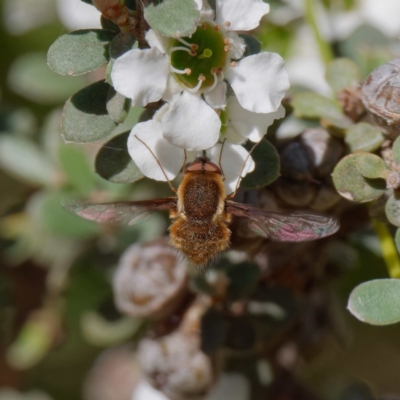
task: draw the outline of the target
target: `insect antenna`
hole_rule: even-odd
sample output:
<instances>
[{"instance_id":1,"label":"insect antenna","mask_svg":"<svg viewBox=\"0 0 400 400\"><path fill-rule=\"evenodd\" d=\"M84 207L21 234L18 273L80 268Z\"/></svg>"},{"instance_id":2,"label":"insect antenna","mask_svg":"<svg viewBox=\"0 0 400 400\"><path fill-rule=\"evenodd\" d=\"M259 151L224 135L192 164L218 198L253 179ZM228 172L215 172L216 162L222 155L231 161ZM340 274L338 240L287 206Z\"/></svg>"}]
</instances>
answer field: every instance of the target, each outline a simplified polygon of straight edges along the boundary
<instances>
[{"instance_id":1,"label":"insect antenna","mask_svg":"<svg viewBox=\"0 0 400 400\"><path fill-rule=\"evenodd\" d=\"M255 143L251 149L250 150L244 162L240 171L237 183L235 189L232 193L227 196L227 199L231 199L235 197L237 191L240 185L240 183L242 179L242 174L246 164L251 155L254 150L258 145L261 141L261 139L259 142Z\"/></svg>"},{"instance_id":2,"label":"insect antenna","mask_svg":"<svg viewBox=\"0 0 400 400\"><path fill-rule=\"evenodd\" d=\"M225 180L225 176L222 166L221 162L222 158L222 154L226 140L227 139L224 139L222 145L221 144L221 149L218 162L222 175L224 181Z\"/></svg>"},{"instance_id":3,"label":"insect antenna","mask_svg":"<svg viewBox=\"0 0 400 400\"><path fill-rule=\"evenodd\" d=\"M165 177L172 191L175 193L177 192L177 189L174 188L171 182L168 178L161 164L158 159L148 145L136 135L134 135L141 143L145 145L145 146L149 151L152 155L156 161Z\"/></svg>"}]
</instances>

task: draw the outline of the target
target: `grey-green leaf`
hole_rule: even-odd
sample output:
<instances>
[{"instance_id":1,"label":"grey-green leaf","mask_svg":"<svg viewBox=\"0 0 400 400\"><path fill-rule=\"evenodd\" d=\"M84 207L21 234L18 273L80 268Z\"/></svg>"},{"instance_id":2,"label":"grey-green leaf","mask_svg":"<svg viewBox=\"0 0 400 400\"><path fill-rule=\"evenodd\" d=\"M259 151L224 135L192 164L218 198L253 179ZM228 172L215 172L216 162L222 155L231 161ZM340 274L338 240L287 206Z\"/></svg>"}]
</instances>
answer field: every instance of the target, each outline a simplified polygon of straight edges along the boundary
<instances>
[{"instance_id":1,"label":"grey-green leaf","mask_svg":"<svg viewBox=\"0 0 400 400\"><path fill-rule=\"evenodd\" d=\"M384 161L379 157L375 155L368 153L356 153L355 157L357 168L361 175L366 178L375 179L380 178L385 179L388 173Z\"/></svg>"},{"instance_id":2,"label":"grey-green leaf","mask_svg":"<svg viewBox=\"0 0 400 400\"><path fill-rule=\"evenodd\" d=\"M326 73L326 80L336 93L340 92L346 88L352 88L356 87L361 81L361 73L360 69L356 63L351 60L347 58L338 58L333 61L329 63Z\"/></svg>"},{"instance_id":3,"label":"grey-green leaf","mask_svg":"<svg viewBox=\"0 0 400 400\"><path fill-rule=\"evenodd\" d=\"M252 153L252 157L256 165L254 171L246 175L246 176L241 182L241 187L247 189L258 189L268 185L277 179L280 173L280 161L278 153L273 145L269 141L264 139L257 146ZM245 147L246 147L249 151L254 144L249 142Z\"/></svg>"},{"instance_id":4,"label":"grey-green leaf","mask_svg":"<svg viewBox=\"0 0 400 400\"><path fill-rule=\"evenodd\" d=\"M386 186L384 179L369 179L364 177L359 171L357 164L357 154L352 154L345 157L338 163L333 172L333 180L335 187L341 196L355 202L361 202L359 203L370 201L378 198L384 193Z\"/></svg>"},{"instance_id":5,"label":"grey-green leaf","mask_svg":"<svg viewBox=\"0 0 400 400\"><path fill-rule=\"evenodd\" d=\"M57 171L54 166L37 145L30 141L21 137L4 134L0 136L0 166L9 173L25 181L35 185L50 185L56 182Z\"/></svg>"},{"instance_id":6,"label":"grey-green leaf","mask_svg":"<svg viewBox=\"0 0 400 400\"><path fill-rule=\"evenodd\" d=\"M378 279L363 283L356 287L351 294L348 303L348 309L355 317L361 321L374 325L388 325L400 322L400 280L394 279Z\"/></svg>"},{"instance_id":7,"label":"grey-green leaf","mask_svg":"<svg viewBox=\"0 0 400 400\"><path fill-rule=\"evenodd\" d=\"M384 140L382 132L377 128L367 123L360 123L352 125L348 130L344 140L352 152L362 151L365 152L373 152L379 149Z\"/></svg>"},{"instance_id":8,"label":"grey-green leaf","mask_svg":"<svg viewBox=\"0 0 400 400\"><path fill-rule=\"evenodd\" d=\"M114 37L110 43L109 48L109 54L112 59L115 59L122 55L128 51L134 48L136 41L135 36L130 32L121 32Z\"/></svg>"},{"instance_id":9,"label":"grey-green leaf","mask_svg":"<svg viewBox=\"0 0 400 400\"><path fill-rule=\"evenodd\" d=\"M400 137L398 137L394 142L392 147L393 155L393 160L394 160L396 164L400 166Z\"/></svg>"},{"instance_id":10,"label":"grey-green leaf","mask_svg":"<svg viewBox=\"0 0 400 400\"><path fill-rule=\"evenodd\" d=\"M127 147L127 142L130 132L126 132L114 137L101 148L96 157L95 166L96 172L103 178L115 183L129 183L134 182L143 177L143 175L130 156Z\"/></svg>"},{"instance_id":11,"label":"grey-green leaf","mask_svg":"<svg viewBox=\"0 0 400 400\"><path fill-rule=\"evenodd\" d=\"M91 71L107 63L109 59L108 47L109 43L116 35L115 31L99 29L89 29L87 30L79 30L59 37L50 47L48 53L48 65L53 71L62 75L80 75Z\"/></svg>"},{"instance_id":12,"label":"grey-green leaf","mask_svg":"<svg viewBox=\"0 0 400 400\"><path fill-rule=\"evenodd\" d=\"M385 210L386 216L389 221L389 222L398 227L400 227L400 198L399 198L394 194L389 197L389 198L387 202L386 201Z\"/></svg>"},{"instance_id":13,"label":"grey-green leaf","mask_svg":"<svg viewBox=\"0 0 400 400\"><path fill-rule=\"evenodd\" d=\"M110 87L107 99L106 107L109 115L114 122L120 123L124 122L124 121L128 115L131 105L131 99L126 98L122 95L116 92L114 88Z\"/></svg>"},{"instance_id":14,"label":"grey-green leaf","mask_svg":"<svg viewBox=\"0 0 400 400\"><path fill-rule=\"evenodd\" d=\"M294 96L292 104L294 108L294 113L296 117L302 118L319 119L319 118L336 119L340 120L343 118L343 114L339 104L333 100L315 93L299 93Z\"/></svg>"},{"instance_id":15,"label":"grey-green leaf","mask_svg":"<svg viewBox=\"0 0 400 400\"><path fill-rule=\"evenodd\" d=\"M194 0L165 0L156 6L152 4L145 8L144 13L145 19L153 29L163 36L172 37L182 37L189 36L195 32L197 25L200 20L200 11L196 8L196 4Z\"/></svg>"},{"instance_id":16,"label":"grey-green leaf","mask_svg":"<svg viewBox=\"0 0 400 400\"><path fill-rule=\"evenodd\" d=\"M64 101L74 93L84 87L87 83L84 77L79 77L73 78L65 76L61 76L56 73L51 71L46 63L46 53L26 53L17 58L10 67L8 78L8 84L12 90L25 98L40 104L58 104Z\"/></svg>"},{"instance_id":17,"label":"grey-green leaf","mask_svg":"<svg viewBox=\"0 0 400 400\"><path fill-rule=\"evenodd\" d=\"M396 231L395 238L395 242L396 248L399 254L400 252L400 229L397 229Z\"/></svg>"},{"instance_id":18,"label":"grey-green leaf","mask_svg":"<svg viewBox=\"0 0 400 400\"><path fill-rule=\"evenodd\" d=\"M64 139L68 142L83 143L91 142L99 140L107 136L113 131L117 124L109 115L107 109L107 97L111 86L104 81L99 81L83 89L71 97L66 103L64 107L62 120L63 134Z\"/></svg>"}]
</instances>

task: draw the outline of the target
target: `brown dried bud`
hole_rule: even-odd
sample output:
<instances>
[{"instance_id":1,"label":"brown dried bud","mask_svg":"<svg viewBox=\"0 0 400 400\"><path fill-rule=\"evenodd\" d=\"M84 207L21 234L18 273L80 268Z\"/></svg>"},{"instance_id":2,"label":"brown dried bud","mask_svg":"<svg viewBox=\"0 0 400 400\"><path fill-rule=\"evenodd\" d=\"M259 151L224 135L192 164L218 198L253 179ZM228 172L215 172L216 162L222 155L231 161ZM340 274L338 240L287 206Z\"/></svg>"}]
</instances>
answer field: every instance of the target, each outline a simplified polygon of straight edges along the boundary
<instances>
[{"instance_id":1,"label":"brown dried bud","mask_svg":"<svg viewBox=\"0 0 400 400\"><path fill-rule=\"evenodd\" d=\"M121 28L126 28L124 27L132 28L135 26L136 22L132 12L126 7L123 0L93 0L93 5L102 13L103 17L110 20L116 24Z\"/></svg>"},{"instance_id":2,"label":"brown dried bud","mask_svg":"<svg viewBox=\"0 0 400 400\"><path fill-rule=\"evenodd\" d=\"M140 380L142 375L139 366L135 360L132 350L127 346L112 348L105 351L98 357L85 382L84 391L84 400L131 400L133 392Z\"/></svg>"},{"instance_id":3,"label":"brown dried bud","mask_svg":"<svg viewBox=\"0 0 400 400\"><path fill-rule=\"evenodd\" d=\"M390 137L395 137L399 136L400 120L400 81L399 77L400 69L400 57L375 69L368 77L363 84L361 90L361 99L365 107L375 123L379 126L384 128Z\"/></svg>"},{"instance_id":4,"label":"brown dried bud","mask_svg":"<svg viewBox=\"0 0 400 400\"><path fill-rule=\"evenodd\" d=\"M346 88L337 94L337 98L342 108L344 113L355 122L359 121L365 113L365 108L361 100L360 95L360 87L358 86L354 88Z\"/></svg>"},{"instance_id":5,"label":"brown dried bud","mask_svg":"<svg viewBox=\"0 0 400 400\"><path fill-rule=\"evenodd\" d=\"M389 173L386 179L386 185L388 189L399 189L400 187L400 173L395 171L393 171Z\"/></svg>"},{"instance_id":6,"label":"brown dried bud","mask_svg":"<svg viewBox=\"0 0 400 400\"><path fill-rule=\"evenodd\" d=\"M187 292L186 270L183 264L179 261L177 253L168 243L167 239L162 239L145 244L136 244L128 248L122 256L114 278L113 286L116 305L121 312L134 317L143 317L155 319L161 318L171 313L184 297Z\"/></svg>"},{"instance_id":7,"label":"brown dried bud","mask_svg":"<svg viewBox=\"0 0 400 400\"><path fill-rule=\"evenodd\" d=\"M138 351L138 359L143 371L151 385L165 394L171 400L202 400L212 387L215 379L211 361L200 349L200 335L189 334L179 331L156 340L145 339L140 343Z\"/></svg>"}]
</instances>

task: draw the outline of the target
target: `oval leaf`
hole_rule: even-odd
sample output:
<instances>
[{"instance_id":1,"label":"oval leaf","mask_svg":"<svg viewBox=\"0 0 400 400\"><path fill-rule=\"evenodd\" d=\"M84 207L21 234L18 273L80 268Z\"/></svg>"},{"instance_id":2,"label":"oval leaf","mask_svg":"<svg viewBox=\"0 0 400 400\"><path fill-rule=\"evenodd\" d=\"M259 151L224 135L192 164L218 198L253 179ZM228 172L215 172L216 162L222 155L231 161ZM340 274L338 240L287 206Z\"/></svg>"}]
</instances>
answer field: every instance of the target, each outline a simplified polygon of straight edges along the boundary
<instances>
[{"instance_id":1,"label":"oval leaf","mask_svg":"<svg viewBox=\"0 0 400 400\"><path fill-rule=\"evenodd\" d=\"M114 88L110 87L108 94L107 99L106 107L109 115L114 122L120 123L124 122L124 121L128 115L131 105L131 99L126 98L122 95L116 92Z\"/></svg>"},{"instance_id":2,"label":"oval leaf","mask_svg":"<svg viewBox=\"0 0 400 400\"><path fill-rule=\"evenodd\" d=\"M345 141L348 146L352 152L362 151L367 152L373 152L379 149L384 140L383 134L380 130L376 128L367 123L359 123L353 125L348 129L345 137Z\"/></svg>"},{"instance_id":3,"label":"oval leaf","mask_svg":"<svg viewBox=\"0 0 400 400\"><path fill-rule=\"evenodd\" d=\"M95 164L95 170L102 178L115 183L129 183L134 182L140 179L144 176L133 161L128 152L127 146L127 142L130 132L125 132L113 138L104 145L97 154Z\"/></svg>"},{"instance_id":4,"label":"oval leaf","mask_svg":"<svg viewBox=\"0 0 400 400\"><path fill-rule=\"evenodd\" d=\"M326 73L326 79L328 83L333 89L337 93L347 88L357 87L357 86L361 81L361 73L360 69L356 63L351 60L347 58L339 58L329 63Z\"/></svg>"},{"instance_id":5,"label":"oval leaf","mask_svg":"<svg viewBox=\"0 0 400 400\"><path fill-rule=\"evenodd\" d=\"M391 195L386 203L385 208L385 210L386 216L390 223L396 226L400 227L400 199L398 198L394 195Z\"/></svg>"},{"instance_id":6,"label":"oval leaf","mask_svg":"<svg viewBox=\"0 0 400 400\"><path fill-rule=\"evenodd\" d=\"M36 185L50 185L55 183L56 181L57 172L50 160L46 158L45 154L32 142L23 138L4 134L5 135L0 135L0 166L11 174L20 178L23 180Z\"/></svg>"},{"instance_id":7,"label":"oval leaf","mask_svg":"<svg viewBox=\"0 0 400 400\"><path fill-rule=\"evenodd\" d=\"M47 59L49 67L55 72L62 75L80 75L91 71L107 63L109 59L108 48L109 43L117 33L114 31L99 29L93 29L89 30L80 30L61 36L53 43L49 49Z\"/></svg>"},{"instance_id":8,"label":"oval leaf","mask_svg":"<svg viewBox=\"0 0 400 400\"><path fill-rule=\"evenodd\" d=\"M116 59L128 51L134 48L136 41L135 36L130 32L121 32L113 38L114 39L110 42L109 49L109 54L112 59Z\"/></svg>"},{"instance_id":9,"label":"oval leaf","mask_svg":"<svg viewBox=\"0 0 400 400\"><path fill-rule=\"evenodd\" d=\"M400 321L400 280L394 279L379 279L363 283L356 287L352 292L349 299L348 306L349 311L359 320L373 325L387 325L396 323Z\"/></svg>"},{"instance_id":10,"label":"oval leaf","mask_svg":"<svg viewBox=\"0 0 400 400\"><path fill-rule=\"evenodd\" d=\"M326 97L313 93L300 93L295 95L292 104L294 108L294 113L296 117L303 118L317 119L322 118L326 118L330 120L342 120L343 114L339 104L335 101Z\"/></svg>"},{"instance_id":11,"label":"oval leaf","mask_svg":"<svg viewBox=\"0 0 400 400\"><path fill-rule=\"evenodd\" d=\"M380 178L385 179L389 171L386 168L384 161L379 157L375 155L368 153L360 153L355 155L355 158L358 171L366 178L375 179Z\"/></svg>"},{"instance_id":12,"label":"oval leaf","mask_svg":"<svg viewBox=\"0 0 400 400\"><path fill-rule=\"evenodd\" d=\"M333 179L335 187L341 196L355 202L365 202L373 200L379 197L384 193L386 186L384 179L369 179L364 177L359 171L357 167L357 154L347 156L340 161L333 171Z\"/></svg>"},{"instance_id":13,"label":"oval leaf","mask_svg":"<svg viewBox=\"0 0 400 400\"><path fill-rule=\"evenodd\" d=\"M145 8L144 15L146 20L152 28L163 36L174 37L181 37L190 36L196 29L197 25L200 20L200 12L196 7L195 1L191 0L164 0L163 2L156 6L152 4Z\"/></svg>"},{"instance_id":14,"label":"oval leaf","mask_svg":"<svg viewBox=\"0 0 400 400\"><path fill-rule=\"evenodd\" d=\"M99 81L81 90L71 97L66 103L64 107L62 120L63 136L64 140L68 142L83 143L96 141L105 137L111 133L118 124L110 118L107 109L107 98L111 86L104 81Z\"/></svg>"},{"instance_id":15,"label":"oval leaf","mask_svg":"<svg viewBox=\"0 0 400 400\"><path fill-rule=\"evenodd\" d=\"M394 160L396 164L400 166L400 136L394 141L392 149L393 153L393 160Z\"/></svg>"},{"instance_id":16,"label":"oval leaf","mask_svg":"<svg viewBox=\"0 0 400 400\"><path fill-rule=\"evenodd\" d=\"M280 162L279 155L274 146L268 141L264 139L257 146L252 153L252 157L256 165L254 171L246 175L241 182L240 187L247 189L258 189L268 185L277 179L280 173ZM249 150L253 147L253 143L249 143L244 146Z\"/></svg>"}]
</instances>

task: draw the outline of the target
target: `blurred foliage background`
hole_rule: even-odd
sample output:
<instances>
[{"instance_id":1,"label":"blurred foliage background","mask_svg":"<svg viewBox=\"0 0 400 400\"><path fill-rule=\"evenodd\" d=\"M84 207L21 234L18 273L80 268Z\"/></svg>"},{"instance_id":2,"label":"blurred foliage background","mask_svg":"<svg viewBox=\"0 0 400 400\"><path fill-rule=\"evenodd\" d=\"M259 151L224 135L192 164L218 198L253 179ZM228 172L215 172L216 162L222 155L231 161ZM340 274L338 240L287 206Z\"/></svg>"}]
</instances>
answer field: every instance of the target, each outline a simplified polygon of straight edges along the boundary
<instances>
[{"instance_id":1,"label":"blurred foliage background","mask_svg":"<svg viewBox=\"0 0 400 400\"><path fill-rule=\"evenodd\" d=\"M80 77L63 77L50 71L46 63L47 50L57 37L74 29L99 27L99 13L92 7L78 0L0 0L0 40L1 48L0 81L0 400L26 399L61 400L77 399L96 400L107 399L94 392L108 371L121 371L108 378L118 387L130 379L123 367L127 357L123 350L144 328L144 322L123 317L115 310L110 281L120 255L131 243L156 239L166 232L168 221L165 215L154 215L145 223L131 228L113 229L82 220L64 211L60 205L61 200L76 196L105 201L159 197L170 194L167 185L144 179L132 185L109 183L94 173L93 161L100 144L68 145L63 143L60 130L60 114L66 99L81 88L102 78L105 70L101 69ZM375 327L360 323L344 310L350 292L360 282L387 276L378 241L372 229L367 228L348 239L355 261L332 285L338 296L336 307L341 319L341 330L328 334L318 352L301 361L296 372L303 382L322 399L365 400L400 393L400 326ZM359 65L365 78L374 68L400 55L399 0L315 0L313 10L321 33L336 57L349 57ZM291 95L305 89L331 96L330 89L324 78L324 60L309 24L307 1L293 0L272 0L270 13L255 33L264 50L278 52L286 61L292 85ZM280 135L285 138L296 136L308 123L289 116L280 129ZM125 122L115 130L114 135L128 130L138 119L143 109L133 108ZM101 353L105 364L103 371L94 361ZM113 398L125 399L130 397L114 390Z\"/></svg>"}]
</instances>

